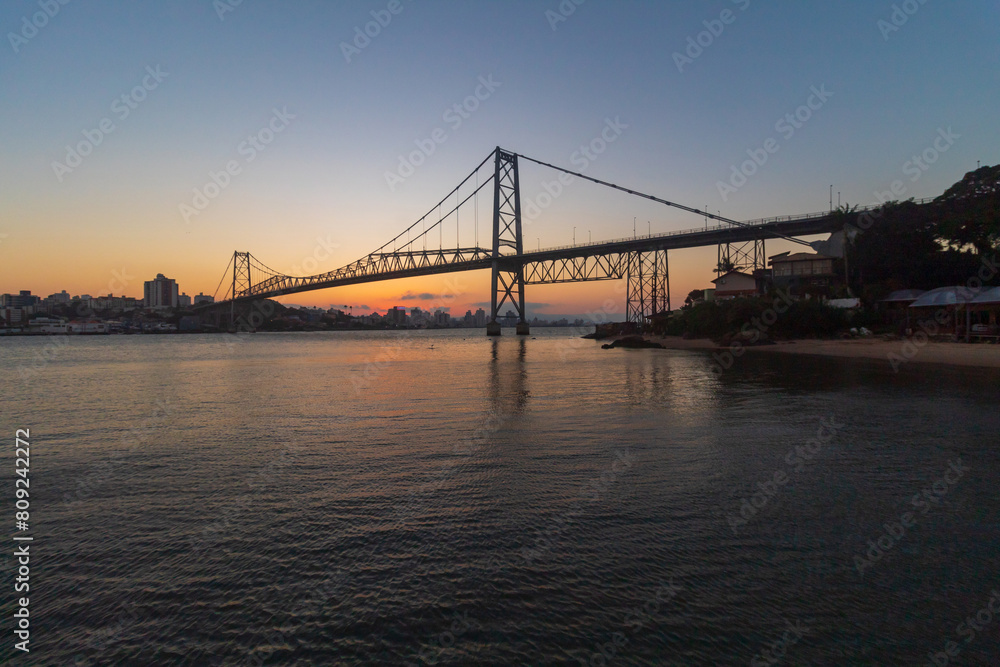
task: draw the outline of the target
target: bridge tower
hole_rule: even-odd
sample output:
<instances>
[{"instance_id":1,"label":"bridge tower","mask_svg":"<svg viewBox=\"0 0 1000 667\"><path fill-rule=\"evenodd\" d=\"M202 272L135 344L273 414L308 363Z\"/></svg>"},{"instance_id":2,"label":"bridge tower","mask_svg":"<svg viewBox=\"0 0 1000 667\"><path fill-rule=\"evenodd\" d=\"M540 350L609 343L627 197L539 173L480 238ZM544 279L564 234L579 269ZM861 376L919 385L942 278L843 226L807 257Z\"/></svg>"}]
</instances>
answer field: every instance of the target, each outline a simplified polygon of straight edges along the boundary
<instances>
[{"instance_id":1,"label":"bridge tower","mask_svg":"<svg viewBox=\"0 0 1000 667\"><path fill-rule=\"evenodd\" d=\"M491 316L487 326L487 336L500 336L501 326L497 319L501 309L508 303L516 310L517 317L516 334L526 336L529 332L524 299L524 276L521 209L520 200L517 155L496 147L495 158L492 264Z\"/></svg>"},{"instance_id":2,"label":"bridge tower","mask_svg":"<svg viewBox=\"0 0 1000 667\"><path fill-rule=\"evenodd\" d=\"M641 330L649 316L670 311L668 255L666 250L630 252L627 259L627 272L626 317L627 321L636 324Z\"/></svg>"},{"instance_id":3,"label":"bridge tower","mask_svg":"<svg viewBox=\"0 0 1000 667\"><path fill-rule=\"evenodd\" d=\"M233 277L230 307L230 328L234 328L238 319L243 315L242 310L237 313L236 301L239 297L249 295L251 287L250 264L250 253L235 251L233 259Z\"/></svg>"}]
</instances>

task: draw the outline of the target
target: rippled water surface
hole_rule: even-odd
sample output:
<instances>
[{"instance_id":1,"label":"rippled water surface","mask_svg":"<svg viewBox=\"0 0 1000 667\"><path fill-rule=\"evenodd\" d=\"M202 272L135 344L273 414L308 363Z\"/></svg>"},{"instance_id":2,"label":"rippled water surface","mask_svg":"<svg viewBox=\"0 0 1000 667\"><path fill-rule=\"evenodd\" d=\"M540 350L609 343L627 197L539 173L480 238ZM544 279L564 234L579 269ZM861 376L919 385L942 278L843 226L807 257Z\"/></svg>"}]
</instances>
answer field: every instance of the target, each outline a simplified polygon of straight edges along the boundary
<instances>
[{"instance_id":1,"label":"rippled water surface","mask_svg":"<svg viewBox=\"0 0 1000 667\"><path fill-rule=\"evenodd\" d=\"M4 507L12 508L14 429L31 428L32 513L31 654L19 664L58 665L576 665L656 665L801 664L924 664L952 640L960 652L949 664L999 664L1000 618L988 606L1000 583L1000 377L994 372L909 366L894 374L888 363L751 355L717 378L708 354L657 350L606 350L557 330L537 330L531 338L488 340L481 331L261 334L230 340L223 336L135 336L1 340ZM13 654L9 620L4 621L3 660ZM5 581L13 579L12 548L3 550ZM10 593L3 596L3 618L11 619Z\"/></svg>"}]
</instances>

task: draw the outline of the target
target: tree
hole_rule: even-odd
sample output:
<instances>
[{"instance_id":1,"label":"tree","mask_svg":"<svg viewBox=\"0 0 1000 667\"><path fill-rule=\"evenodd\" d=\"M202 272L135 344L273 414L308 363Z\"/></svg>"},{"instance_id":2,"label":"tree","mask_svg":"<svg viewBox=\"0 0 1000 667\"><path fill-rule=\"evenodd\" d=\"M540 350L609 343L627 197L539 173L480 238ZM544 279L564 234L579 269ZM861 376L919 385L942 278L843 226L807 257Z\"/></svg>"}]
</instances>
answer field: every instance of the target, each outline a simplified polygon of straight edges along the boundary
<instances>
[{"instance_id":1,"label":"tree","mask_svg":"<svg viewBox=\"0 0 1000 667\"><path fill-rule=\"evenodd\" d=\"M991 253L1000 243L1000 165L991 167L983 167L967 174L933 202L940 212L939 230L941 239L957 251L971 245L979 255Z\"/></svg>"}]
</instances>

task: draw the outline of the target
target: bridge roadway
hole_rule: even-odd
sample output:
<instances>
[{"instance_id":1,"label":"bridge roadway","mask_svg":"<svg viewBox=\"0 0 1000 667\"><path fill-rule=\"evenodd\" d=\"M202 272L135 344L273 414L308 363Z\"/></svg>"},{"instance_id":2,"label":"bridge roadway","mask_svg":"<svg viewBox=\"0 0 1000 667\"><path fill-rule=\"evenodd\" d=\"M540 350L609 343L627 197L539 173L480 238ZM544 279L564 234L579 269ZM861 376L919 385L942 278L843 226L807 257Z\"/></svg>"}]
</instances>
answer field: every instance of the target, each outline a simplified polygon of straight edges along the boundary
<instances>
[{"instance_id":1,"label":"bridge roadway","mask_svg":"<svg viewBox=\"0 0 1000 667\"><path fill-rule=\"evenodd\" d=\"M694 229L522 252L520 257L513 255L502 256L499 263L508 267L524 264L526 284L543 284L624 278L624 256L637 251L670 250L750 241L762 238L776 238L780 235L795 237L836 232L842 227L842 217L827 212L750 221L737 226L726 224ZM265 298L348 285L438 274L491 268L493 260L491 250L480 248L466 248L374 254L332 272L309 277L273 276L251 287L249 294L243 293L236 301Z\"/></svg>"}]
</instances>

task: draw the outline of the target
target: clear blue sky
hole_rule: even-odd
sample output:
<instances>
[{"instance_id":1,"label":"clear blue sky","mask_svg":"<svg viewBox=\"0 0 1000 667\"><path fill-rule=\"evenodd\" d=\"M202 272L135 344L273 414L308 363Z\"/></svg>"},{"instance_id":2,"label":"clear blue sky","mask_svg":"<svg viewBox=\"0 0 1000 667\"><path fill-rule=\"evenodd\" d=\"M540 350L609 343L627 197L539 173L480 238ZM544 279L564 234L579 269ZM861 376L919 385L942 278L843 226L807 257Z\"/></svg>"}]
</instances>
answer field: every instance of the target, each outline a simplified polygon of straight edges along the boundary
<instances>
[{"instance_id":1,"label":"clear blue sky","mask_svg":"<svg viewBox=\"0 0 1000 667\"><path fill-rule=\"evenodd\" d=\"M906 184L906 197L935 196L976 165L1000 162L996 117L1000 104L1000 6L994 1L947 2L927 0L892 32L893 2L851 0L834 3L748 0L689 3L585 1L564 17L559 2L444 2L400 0L401 12L390 14L390 2L245 1L220 16L227 0L154 3L70 2L42 21L44 1L8 0L0 8L4 42L0 47L0 235L0 290L102 292L111 270L125 265L137 277L125 292L141 294L141 282L159 271L178 278L186 292L212 291L233 249L247 249L275 268L290 269L315 252L317 236L337 243L318 270L337 268L378 246L425 212L496 145L569 167L574 151L599 136L608 118L627 126L586 173L737 219L826 209L830 183L846 202L866 204L898 178ZM699 226L698 217L635 202L579 182L531 228L529 246L570 243L573 225L599 239L630 235L633 215L659 231ZM186 222L178 208L232 159L242 170L204 210ZM778 151L724 202L717 185L771 137ZM385 176L438 127L447 137L411 176L391 190ZM71 172L58 174L52 165L108 118L115 127ZM274 108L295 116L250 163L238 147L271 121ZM712 266L676 257L675 298L709 280ZM905 164L948 129L958 136L915 182ZM808 101L813 87L832 93L790 137L775 123ZM499 83L460 124L443 112L476 92L480 77ZM374 13L392 20L347 62L343 49ZM580 312L584 291L548 291L552 312ZM709 26L722 34L701 36L703 50L679 71L676 59ZM523 166L524 195L536 194L546 173ZM151 84L125 118L120 98L144 82ZM383 285L358 294L369 301L392 300L400 289ZM166 75L158 83L146 73L158 66ZM43 28L24 28L34 15Z\"/></svg>"}]
</instances>

